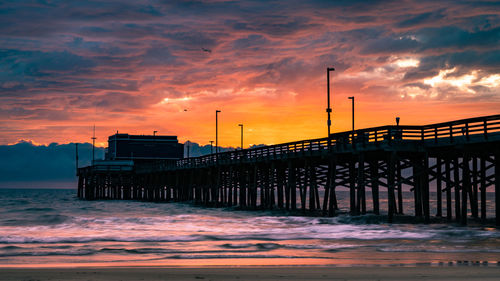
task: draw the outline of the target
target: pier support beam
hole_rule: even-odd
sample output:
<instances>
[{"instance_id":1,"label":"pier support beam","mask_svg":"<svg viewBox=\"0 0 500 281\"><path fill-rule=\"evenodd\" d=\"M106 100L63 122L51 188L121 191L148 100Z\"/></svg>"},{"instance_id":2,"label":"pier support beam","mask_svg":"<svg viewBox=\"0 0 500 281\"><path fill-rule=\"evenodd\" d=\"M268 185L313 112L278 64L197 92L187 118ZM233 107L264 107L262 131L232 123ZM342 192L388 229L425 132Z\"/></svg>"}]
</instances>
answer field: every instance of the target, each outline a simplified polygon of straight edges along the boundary
<instances>
[{"instance_id":1,"label":"pier support beam","mask_svg":"<svg viewBox=\"0 0 500 281\"><path fill-rule=\"evenodd\" d=\"M357 213L366 214L366 205L365 184L364 157L363 153L360 153L358 159L358 163L357 184L357 207L356 209Z\"/></svg>"},{"instance_id":2,"label":"pier support beam","mask_svg":"<svg viewBox=\"0 0 500 281\"><path fill-rule=\"evenodd\" d=\"M487 189L486 180L486 162L484 154L480 159L480 178L481 183L480 187L481 205L481 218L482 222L486 222L486 187Z\"/></svg>"},{"instance_id":3,"label":"pier support beam","mask_svg":"<svg viewBox=\"0 0 500 281\"><path fill-rule=\"evenodd\" d=\"M455 203L455 209L456 221L459 222L461 221L461 217L460 198L460 185L459 168L460 170L459 164L459 160L456 156L453 160L453 165L454 179L454 183Z\"/></svg>"},{"instance_id":4,"label":"pier support beam","mask_svg":"<svg viewBox=\"0 0 500 281\"><path fill-rule=\"evenodd\" d=\"M78 178L78 189L77 194L78 198L82 199L83 197L83 190L84 186L83 185L84 177L81 175L79 175Z\"/></svg>"},{"instance_id":5,"label":"pier support beam","mask_svg":"<svg viewBox=\"0 0 500 281\"><path fill-rule=\"evenodd\" d=\"M495 185L495 207L496 225L500 227L500 152L496 152L494 161Z\"/></svg>"},{"instance_id":6,"label":"pier support beam","mask_svg":"<svg viewBox=\"0 0 500 281\"><path fill-rule=\"evenodd\" d=\"M387 161L387 172L388 194L388 222L391 223L393 222L393 217L395 210L394 211L395 192L394 194L395 182L396 155L393 151L390 155Z\"/></svg>"},{"instance_id":7,"label":"pier support beam","mask_svg":"<svg viewBox=\"0 0 500 281\"><path fill-rule=\"evenodd\" d=\"M356 179L355 172L356 168L355 167L355 162L353 158L349 163L349 179L350 199L350 211L351 215L357 215L356 196Z\"/></svg>"},{"instance_id":8,"label":"pier support beam","mask_svg":"<svg viewBox=\"0 0 500 281\"><path fill-rule=\"evenodd\" d=\"M442 160L439 156L436 159L436 174L437 172L436 181L436 195L437 207L436 214L437 218L442 216Z\"/></svg>"},{"instance_id":9,"label":"pier support beam","mask_svg":"<svg viewBox=\"0 0 500 281\"><path fill-rule=\"evenodd\" d=\"M327 181L327 189L329 190L328 209L328 215L331 217L335 215L335 212L338 207L337 205L336 190L335 192L336 185L335 187L336 179L336 159L332 159L329 163L329 167ZM325 199L327 198L325 195Z\"/></svg>"},{"instance_id":10,"label":"pier support beam","mask_svg":"<svg viewBox=\"0 0 500 281\"><path fill-rule=\"evenodd\" d=\"M478 188L478 158L473 156L472 161L472 169L471 176L472 184L471 188L472 188L470 196L471 209L471 213L472 217L477 218L478 218Z\"/></svg>"},{"instance_id":11,"label":"pier support beam","mask_svg":"<svg viewBox=\"0 0 500 281\"><path fill-rule=\"evenodd\" d=\"M373 161L369 163L370 167L370 174L372 191L373 209L374 214L378 215L380 214L379 203L379 172L378 161Z\"/></svg>"},{"instance_id":12,"label":"pier support beam","mask_svg":"<svg viewBox=\"0 0 500 281\"><path fill-rule=\"evenodd\" d=\"M414 192L414 196L415 216L418 217L422 217L423 213L422 196L422 175L423 171L422 166L422 159L418 158L413 159L412 161L412 165L413 173L412 171L414 182L413 190Z\"/></svg>"},{"instance_id":13,"label":"pier support beam","mask_svg":"<svg viewBox=\"0 0 500 281\"><path fill-rule=\"evenodd\" d=\"M285 169L284 169L282 164L280 162L276 167L276 173L277 193L277 205L279 209L283 209L284 207L284 191L285 173Z\"/></svg>"},{"instance_id":14,"label":"pier support beam","mask_svg":"<svg viewBox=\"0 0 500 281\"><path fill-rule=\"evenodd\" d=\"M446 188L446 206L447 216L447 220L450 221L452 220L452 203L451 192L452 186L451 181L451 177L450 160L446 158L445 163L445 168Z\"/></svg>"},{"instance_id":15,"label":"pier support beam","mask_svg":"<svg viewBox=\"0 0 500 281\"><path fill-rule=\"evenodd\" d=\"M471 187L471 177L469 163L469 159L470 161L469 155L465 154L463 158L462 180L463 181L462 190L462 206L461 224L464 225L468 224L467 223L468 209L467 203L467 199L468 195L470 195ZM472 200L472 196L468 196L471 198L471 202ZM473 206L472 202L471 203L471 207Z\"/></svg>"},{"instance_id":16,"label":"pier support beam","mask_svg":"<svg viewBox=\"0 0 500 281\"><path fill-rule=\"evenodd\" d=\"M427 154L426 153L423 157L423 164L421 186L423 204L424 220L425 224L430 222L430 206L429 185L429 159Z\"/></svg>"},{"instance_id":17,"label":"pier support beam","mask_svg":"<svg viewBox=\"0 0 500 281\"><path fill-rule=\"evenodd\" d=\"M289 191L290 201L290 207L292 210L296 210L296 199L297 201L296 194L297 179L295 164L291 161L289 162L288 171L288 182L287 186Z\"/></svg>"},{"instance_id":18,"label":"pier support beam","mask_svg":"<svg viewBox=\"0 0 500 281\"><path fill-rule=\"evenodd\" d=\"M398 209L397 213L399 214L403 214L404 213L403 206L402 184L401 165L401 163L398 159L396 169L397 191L397 195Z\"/></svg>"}]
</instances>

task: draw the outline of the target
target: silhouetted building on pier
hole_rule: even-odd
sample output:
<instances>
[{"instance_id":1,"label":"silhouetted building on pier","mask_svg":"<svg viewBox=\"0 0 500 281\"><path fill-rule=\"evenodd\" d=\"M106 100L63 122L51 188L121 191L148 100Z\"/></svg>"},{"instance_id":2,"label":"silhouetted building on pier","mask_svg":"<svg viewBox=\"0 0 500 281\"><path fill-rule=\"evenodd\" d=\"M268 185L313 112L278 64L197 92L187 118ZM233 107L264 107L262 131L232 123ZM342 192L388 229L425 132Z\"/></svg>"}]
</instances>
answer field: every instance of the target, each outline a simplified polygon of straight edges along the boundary
<instances>
[{"instance_id":1,"label":"silhouetted building on pier","mask_svg":"<svg viewBox=\"0 0 500 281\"><path fill-rule=\"evenodd\" d=\"M184 146L178 142L177 136L144 135L117 134L108 137L108 148L106 153L105 160L132 160L142 162L152 160L175 160L183 158Z\"/></svg>"}]
</instances>

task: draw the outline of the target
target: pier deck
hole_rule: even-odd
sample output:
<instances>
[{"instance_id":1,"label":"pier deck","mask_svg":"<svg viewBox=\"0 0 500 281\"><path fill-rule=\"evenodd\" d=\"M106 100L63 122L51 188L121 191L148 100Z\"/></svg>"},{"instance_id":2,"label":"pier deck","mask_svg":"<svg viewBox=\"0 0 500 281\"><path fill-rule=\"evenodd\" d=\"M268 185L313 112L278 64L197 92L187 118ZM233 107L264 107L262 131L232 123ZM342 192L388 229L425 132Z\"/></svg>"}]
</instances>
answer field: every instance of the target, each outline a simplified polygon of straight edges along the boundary
<instances>
[{"instance_id":1,"label":"pier deck","mask_svg":"<svg viewBox=\"0 0 500 281\"><path fill-rule=\"evenodd\" d=\"M403 190L410 190L413 194L412 204L415 216L428 224L432 215L465 224L471 219L484 222L494 217L496 225L500 227L500 114L421 126L384 126L332 134L328 137L227 152L171 161L159 161L120 167L116 166L91 166L78 169L78 196L83 199L115 199L161 201L189 201L208 206L237 206L242 208L300 210L308 214L334 216L339 211L336 189L343 188L349 191L349 212L353 215L370 213L381 214L381 202L385 202L388 221L392 222L395 215L402 215L405 211L403 207ZM489 192L494 192L495 213L487 217L487 204L493 204L486 198ZM435 193L436 206L431 210L431 186ZM367 210L367 200L371 200L372 210ZM367 190L371 191L371 198L367 198Z\"/></svg>"}]
</instances>

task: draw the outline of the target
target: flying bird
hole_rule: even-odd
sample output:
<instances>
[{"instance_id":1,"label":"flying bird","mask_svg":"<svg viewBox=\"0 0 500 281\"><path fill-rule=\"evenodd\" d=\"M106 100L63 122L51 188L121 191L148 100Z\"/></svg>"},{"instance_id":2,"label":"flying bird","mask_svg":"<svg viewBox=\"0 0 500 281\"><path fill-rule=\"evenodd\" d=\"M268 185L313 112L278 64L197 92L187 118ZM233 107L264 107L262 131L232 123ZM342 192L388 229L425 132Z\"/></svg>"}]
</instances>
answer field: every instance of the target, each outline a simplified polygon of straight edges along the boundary
<instances>
[{"instance_id":1,"label":"flying bird","mask_svg":"<svg viewBox=\"0 0 500 281\"><path fill-rule=\"evenodd\" d=\"M207 49L202 47L202 49L201 47L202 51L210 53L213 52L209 49Z\"/></svg>"}]
</instances>

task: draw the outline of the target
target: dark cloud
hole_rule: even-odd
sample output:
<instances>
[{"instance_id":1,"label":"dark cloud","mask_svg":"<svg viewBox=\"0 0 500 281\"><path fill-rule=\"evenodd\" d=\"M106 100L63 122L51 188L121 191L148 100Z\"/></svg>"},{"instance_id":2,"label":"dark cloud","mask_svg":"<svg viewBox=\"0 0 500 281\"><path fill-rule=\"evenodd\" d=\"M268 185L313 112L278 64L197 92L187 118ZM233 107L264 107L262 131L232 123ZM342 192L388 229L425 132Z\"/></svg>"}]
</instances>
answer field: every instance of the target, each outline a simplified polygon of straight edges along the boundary
<instances>
[{"instance_id":1,"label":"dark cloud","mask_svg":"<svg viewBox=\"0 0 500 281\"><path fill-rule=\"evenodd\" d=\"M378 19L376 18L378 17L369 15L357 16L347 16L339 15L338 18L339 21L346 23L369 23L374 22Z\"/></svg>"},{"instance_id":2,"label":"dark cloud","mask_svg":"<svg viewBox=\"0 0 500 281\"><path fill-rule=\"evenodd\" d=\"M339 0L335 1L323 0L313 0L308 2L312 3L316 8L324 9L328 9L337 8L347 12L348 11L355 14L359 13L363 13L367 11L371 11L376 10L385 5L390 5L399 1L387 0L389 1L379 0L366 1L364 0Z\"/></svg>"},{"instance_id":3,"label":"dark cloud","mask_svg":"<svg viewBox=\"0 0 500 281\"><path fill-rule=\"evenodd\" d=\"M268 40L263 36L259 34L251 34L244 38L242 38L235 40L233 44L234 48L238 50L242 49L251 48L255 48L259 49L267 46L270 42L269 40Z\"/></svg>"},{"instance_id":4,"label":"dark cloud","mask_svg":"<svg viewBox=\"0 0 500 281\"><path fill-rule=\"evenodd\" d=\"M465 52L460 52L442 56L436 59L444 61L446 65L453 67L457 66L458 67L464 66L470 68L482 69L488 71L492 73L500 73L500 52L496 51L481 52L471 51L467 51Z\"/></svg>"},{"instance_id":5,"label":"dark cloud","mask_svg":"<svg viewBox=\"0 0 500 281\"><path fill-rule=\"evenodd\" d=\"M58 121L69 120L72 113L65 110L39 109L27 109L23 107L15 107L2 110L0 114L0 118L4 119L21 120L47 120Z\"/></svg>"},{"instance_id":6,"label":"dark cloud","mask_svg":"<svg viewBox=\"0 0 500 281\"><path fill-rule=\"evenodd\" d=\"M434 24L444 18L445 18L444 9L423 13L413 16L412 15L409 19L407 15L405 19L396 24L395 26L401 28L406 28L418 26L426 24Z\"/></svg>"},{"instance_id":7,"label":"dark cloud","mask_svg":"<svg viewBox=\"0 0 500 281\"><path fill-rule=\"evenodd\" d=\"M177 65L182 64L182 61L179 61L176 56L175 56L169 51L167 47L154 47L146 50L146 51L141 57L141 63L140 65L148 67L149 66L166 66Z\"/></svg>"},{"instance_id":8,"label":"dark cloud","mask_svg":"<svg viewBox=\"0 0 500 281\"><path fill-rule=\"evenodd\" d=\"M81 37L74 37L72 42L65 43L67 47L76 52L80 52L89 55L91 54L97 57L101 57L105 56L112 57L120 57L132 55L137 52L136 48L127 48L122 46L118 46L111 44L107 42L97 41L88 41ZM99 61L94 59L97 64Z\"/></svg>"},{"instance_id":9,"label":"dark cloud","mask_svg":"<svg viewBox=\"0 0 500 281\"><path fill-rule=\"evenodd\" d=\"M89 100L93 100L93 106L107 110L113 112L124 112L128 111L132 109L140 109L146 106L148 97L133 95L125 93L117 92L110 92L103 95L89 98Z\"/></svg>"},{"instance_id":10,"label":"dark cloud","mask_svg":"<svg viewBox=\"0 0 500 281\"><path fill-rule=\"evenodd\" d=\"M295 59L291 57L287 57L275 62L262 66L262 73L251 80L251 84L282 84L287 83L293 81L297 81L301 79L303 70L308 68L305 63L300 60Z\"/></svg>"},{"instance_id":11,"label":"dark cloud","mask_svg":"<svg viewBox=\"0 0 500 281\"><path fill-rule=\"evenodd\" d=\"M435 76L442 70L456 68L456 75L462 75L473 70L483 70L487 74L491 74L500 73L500 52L494 51L485 52L468 51L464 52L451 53L437 56L430 56L423 58L420 62L419 66L408 71L404 76L404 80L416 80Z\"/></svg>"},{"instance_id":12,"label":"dark cloud","mask_svg":"<svg viewBox=\"0 0 500 281\"><path fill-rule=\"evenodd\" d=\"M137 21L154 19L163 15L161 11L152 5L140 3L139 1L132 1L128 3L125 1L85 1L85 3L80 5L77 3L69 2L64 5L59 6L60 8L64 7L67 11L66 17L75 20L94 20L105 21L128 20L133 19Z\"/></svg>"},{"instance_id":13,"label":"dark cloud","mask_svg":"<svg viewBox=\"0 0 500 281\"><path fill-rule=\"evenodd\" d=\"M451 26L436 28L425 28L416 32L417 37L421 43L420 50L424 51L430 49L451 49L460 50L466 48L473 47L476 49L489 49L493 48L497 50L500 45L500 27L484 30L472 31L472 32Z\"/></svg>"},{"instance_id":14,"label":"dark cloud","mask_svg":"<svg viewBox=\"0 0 500 281\"><path fill-rule=\"evenodd\" d=\"M96 65L91 59L76 55L67 51L57 52L24 51L19 50L0 50L0 64L8 67L8 75L13 76L13 78L20 78L24 76L45 76L57 73L66 75L71 74L79 74L87 72Z\"/></svg>"},{"instance_id":15,"label":"dark cloud","mask_svg":"<svg viewBox=\"0 0 500 281\"><path fill-rule=\"evenodd\" d=\"M182 46L186 48L199 48L202 46L207 48L211 48L216 46L216 40L208 35L207 33L196 30L188 30L188 31L169 33L165 33L164 37L172 40Z\"/></svg>"},{"instance_id":16,"label":"dark cloud","mask_svg":"<svg viewBox=\"0 0 500 281\"><path fill-rule=\"evenodd\" d=\"M361 54L388 54L407 53L412 52L419 46L419 42L415 39L407 36L397 37L391 36L389 37L385 37L374 40L364 45L364 46L361 50Z\"/></svg>"},{"instance_id":17,"label":"dark cloud","mask_svg":"<svg viewBox=\"0 0 500 281\"><path fill-rule=\"evenodd\" d=\"M291 19L287 17L283 16L273 16L266 18L259 18L253 22L229 20L225 23L230 26L235 30L242 31L257 32L261 32L273 36L283 36L290 35L299 31L304 30L312 29L319 26L319 24L309 22L309 19L302 17L298 17Z\"/></svg>"},{"instance_id":18,"label":"dark cloud","mask_svg":"<svg viewBox=\"0 0 500 281\"><path fill-rule=\"evenodd\" d=\"M453 26L435 28L423 28L410 32L391 34L387 34L384 36L367 42L361 50L361 54L386 54L413 53L424 54L427 52L433 52L446 50L457 51L463 50L467 48L472 48L477 50L486 49L497 49L500 45L500 27L486 30L473 31L469 31Z\"/></svg>"},{"instance_id":19,"label":"dark cloud","mask_svg":"<svg viewBox=\"0 0 500 281\"><path fill-rule=\"evenodd\" d=\"M425 90L427 90L431 88L432 87L428 85L423 83L409 83L402 86L407 87L415 87Z\"/></svg>"}]
</instances>

